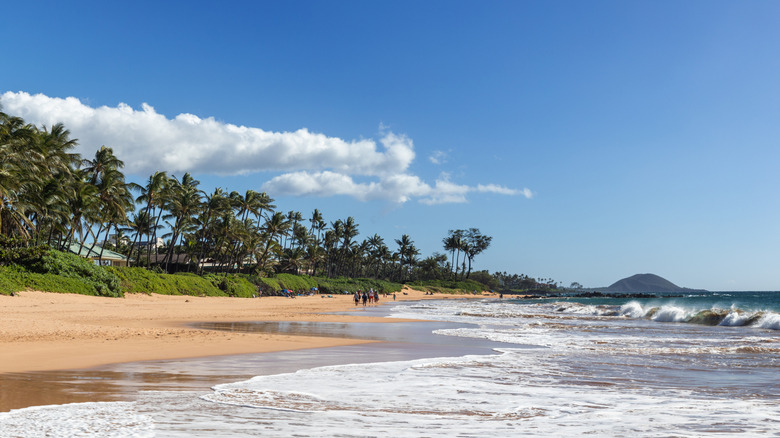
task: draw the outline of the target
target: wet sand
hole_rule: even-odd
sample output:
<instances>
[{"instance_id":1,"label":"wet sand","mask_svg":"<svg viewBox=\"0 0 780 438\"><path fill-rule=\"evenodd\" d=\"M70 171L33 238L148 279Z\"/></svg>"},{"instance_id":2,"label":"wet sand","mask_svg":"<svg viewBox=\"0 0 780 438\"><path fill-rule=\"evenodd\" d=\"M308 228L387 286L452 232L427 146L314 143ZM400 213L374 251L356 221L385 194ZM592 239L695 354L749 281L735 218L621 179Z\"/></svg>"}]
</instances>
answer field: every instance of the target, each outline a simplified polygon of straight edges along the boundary
<instances>
[{"instance_id":1,"label":"wet sand","mask_svg":"<svg viewBox=\"0 0 780 438\"><path fill-rule=\"evenodd\" d=\"M29 406L90 401L128 400L140 389L205 389L215 384L240 380L258 375L332 363L348 363L361 356L366 356L366 361L387 360L388 356L407 355L416 350L425 356L434 350L403 345L399 353L390 345L379 351L366 343L390 340L385 336L362 336L360 332L383 333L375 323L402 322L385 318L371 308L356 307L349 296L319 297L241 299L229 298L131 295L121 299L114 299L25 291L16 297L0 297L0 411ZM406 295L397 294L397 300L457 298L453 296L427 296L420 292L408 291ZM225 330L226 325L254 322L273 324L263 329Z\"/></svg>"}]
</instances>

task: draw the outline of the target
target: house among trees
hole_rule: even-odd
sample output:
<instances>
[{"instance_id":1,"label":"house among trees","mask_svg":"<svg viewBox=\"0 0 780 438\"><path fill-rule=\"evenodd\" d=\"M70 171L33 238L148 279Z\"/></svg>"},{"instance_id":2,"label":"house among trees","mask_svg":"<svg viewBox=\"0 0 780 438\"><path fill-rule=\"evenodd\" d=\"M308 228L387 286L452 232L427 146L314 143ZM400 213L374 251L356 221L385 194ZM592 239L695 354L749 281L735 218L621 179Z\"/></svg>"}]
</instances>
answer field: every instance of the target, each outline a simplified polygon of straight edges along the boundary
<instances>
[{"instance_id":1,"label":"house among trees","mask_svg":"<svg viewBox=\"0 0 780 438\"><path fill-rule=\"evenodd\" d=\"M69 252L75 254L93 261L97 264L104 266L128 266L127 257L116 252L96 246L92 247L92 245L86 244L82 246L78 243L71 243L68 247Z\"/></svg>"},{"instance_id":2,"label":"house among trees","mask_svg":"<svg viewBox=\"0 0 780 438\"><path fill-rule=\"evenodd\" d=\"M138 248L145 249L149 248L153 249L157 248L158 249L164 247L164 242L163 238L159 237L155 239L149 240L143 240L132 242L128 237L124 236L117 238L118 234L112 234L107 238L105 243L111 245L118 248L120 243L126 245L133 245L133 248L138 249Z\"/></svg>"}]
</instances>

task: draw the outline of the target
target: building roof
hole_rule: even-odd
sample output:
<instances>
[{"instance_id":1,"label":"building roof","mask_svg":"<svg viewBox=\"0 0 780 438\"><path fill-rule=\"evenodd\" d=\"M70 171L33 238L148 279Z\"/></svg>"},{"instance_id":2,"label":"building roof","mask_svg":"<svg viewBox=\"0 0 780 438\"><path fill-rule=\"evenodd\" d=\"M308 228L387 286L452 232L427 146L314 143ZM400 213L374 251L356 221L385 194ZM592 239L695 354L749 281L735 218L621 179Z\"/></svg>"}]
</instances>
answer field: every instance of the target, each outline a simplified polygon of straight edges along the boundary
<instances>
[{"instance_id":1,"label":"building roof","mask_svg":"<svg viewBox=\"0 0 780 438\"><path fill-rule=\"evenodd\" d=\"M68 248L71 253L76 254L82 257L93 258L99 258L101 254L101 247L96 245L90 252L91 244L85 244L79 252L80 247L80 243L71 243ZM116 252L106 249L102 249L102 258L106 260L127 260L127 257Z\"/></svg>"}]
</instances>

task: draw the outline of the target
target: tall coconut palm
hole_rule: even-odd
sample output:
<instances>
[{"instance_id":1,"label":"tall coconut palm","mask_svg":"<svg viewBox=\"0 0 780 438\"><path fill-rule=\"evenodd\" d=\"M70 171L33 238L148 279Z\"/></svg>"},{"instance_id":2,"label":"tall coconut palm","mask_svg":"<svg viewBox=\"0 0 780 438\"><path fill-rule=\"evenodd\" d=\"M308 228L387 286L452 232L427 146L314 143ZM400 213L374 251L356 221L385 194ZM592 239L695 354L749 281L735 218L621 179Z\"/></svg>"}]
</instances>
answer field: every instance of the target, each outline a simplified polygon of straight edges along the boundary
<instances>
[{"instance_id":1,"label":"tall coconut palm","mask_svg":"<svg viewBox=\"0 0 780 438\"><path fill-rule=\"evenodd\" d=\"M126 226L121 228L121 231L135 233L134 244L137 240L138 236L149 235L152 231L154 224L153 220L146 210L140 210L139 212L135 213L133 219L128 221ZM136 265L140 264L142 247L138 244L137 248L136 261ZM133 251L136 247L133 243L130 247L128 255L128 261L131 260Z\"/></svg>"},{"instance_id":2,"label":"tall coconut palm","mask_svg":"<svg viewBox=\"0 0 780 438\"><path fill-rule=\"evenodd\" d=\"M147 240L152 243L155 249L155 256L157 253L157 230L161 228L159 224L160 218L162 214L165 198L164 197L168 181L166 172L155 171L148 179L144 186L134 183L130 183L130 189L140 192L139 196L135 199L135 203L144 205L143 209L149 217L153 220L154 224L150 229L151 235L147 236ZM147 246L147 259L151 258L151 245ZM141 236L136 235L131 246L135 246L136 239L140 240Z\"/></svg>"},{"instance_id":3,"label":"tall coconut palm","mask_svg":"<svg viewBox=\"0 0 780 438\"><path fill-rule=\"evenodd\" d=\"M197 188L199 181L195 180L190 173L185 173L180 182L175 176L169 179L170 192L167 200L166 209L170 213L164 217L169 220L173 218L173 222L167 222L171 230L170 234L171 238L167 253L164 260L165 268L167 270L177 242L184 232L195 231L196 222L195 219L202 208L201 193Z\"/></svg>"},{"instance_id":4,"label":"tall coconut palm","mask_svg":"<svg viewBox=\"0 0 780 438\"><path fill-rule=\"evenodd\" d=\"M286 232L290 225L288 221L286 220L285 215L280 212L275 212L266 222L262 229L265 241L264 249L257 262L254 270L257 274L265 267L267 267L267 260L269 255L269 251L275 246L271 242L275 242L277 238Z\"/></svg>"},{"instance_id":5,"label":"tall coconut palm","mask_svg":"<svg viewBox=\"0 0 780 438\"><path fill-rule=\"evenodd\" d=\"M395 243L400 247L398 252L400 259L401 269L403 273L402 280L406 278L408 272L408 268L412 267L414 262L414 258L419 254L419 250L415 246L409 235L405 234L399 239L395 239ZM404 266L407 266L407 270L404 270Z\"/></svg>"},{"instance_id":6,"label":"tall coconut palm","mask_svg":"<svg viewBox=\"0 0 780 438\"><path fill-rule=\"evenodd\" d=\"M294 230L298 224L303 218L301 213L296 211L289 211L287 214L287 220L290 225L289 229ZM287 247L288 237L293 237L285 234L285 241L284 246ZM289 239L289 247L292 247L293 239Z\"/></svg>"},{"instance_id":7,"label":"tall coconut palm","mask_svg":"<svg viewBox=\"0 0 780 438\"><path fill-rule=\"evenodd\" d=\"M103 145L96 152L94 158L91 160L86 159L82 160L82 165L84 170L88 176L90 183L98 186L101 180L112 172L116 171L124 167L124 162L114 155L112 148Z\"/></svg>"},{"instance_id":8,"label":"tall coconut palm","mask_svg":"<svg viewBox=\"0 0 780 438\"><path fill-rule=\"evenodd\" d=\"M322 214L319 210L315 208L309 221L311 225L309 230L311 234L314 234L314 231L317 230L316 238L318 242L320 238L321 225L323 228L325 225Z\"/></svg>"},{"instance_id":9,"label":"tall coconut palm","mask_svg":"<svg viewBox=\"0 0 780 438\"><path fill-rule=\"evenodd\" d=\"M201 273L206 256L215 245L213 239L215 234L214 227L216 221L230 210L231 206L227 195L222 188L216 188L211 195L205 195L201 217L199 221L201 226L198 232L199 251L198 254L198 272Z\"/></svg>"},{"instance_id":10,"label":"tall coconut palm","mask_svg":"<svg viewBox=\"0 0 780 438\"><path fill-rule=\"evenodd\" d=\"M7 235L18 235L24 238L29 238L29 232L34 226L25 213L33 207L25 203L24 193L36 190L40 182L39 175L37 169L44 159L32 146L36 140L36 129L18 117L12 117L0 112L0 233Z\"/></svg>"}]
</instances>

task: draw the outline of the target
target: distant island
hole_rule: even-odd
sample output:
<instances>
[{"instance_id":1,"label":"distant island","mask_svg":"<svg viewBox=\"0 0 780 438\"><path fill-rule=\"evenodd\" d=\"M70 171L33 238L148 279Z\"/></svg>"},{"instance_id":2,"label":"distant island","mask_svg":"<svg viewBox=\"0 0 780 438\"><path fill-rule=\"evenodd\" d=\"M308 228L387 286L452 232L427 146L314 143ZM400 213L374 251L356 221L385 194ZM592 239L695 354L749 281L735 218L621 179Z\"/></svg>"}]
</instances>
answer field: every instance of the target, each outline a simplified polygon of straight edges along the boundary
<instances>
[{"instance_id":1,"label":"distant island","mask_svg":"<svg viewBox=\"0 0 780 438\"><path fill-rule=\"evenodd\" d=\"M595 290L611 293L636 293L659 292L667 293L701 291L703 289L692 289L680 287L665 279L655 274L637 274L618 281L606 288L598 288Z\"/></svg>"}]
</instances>

